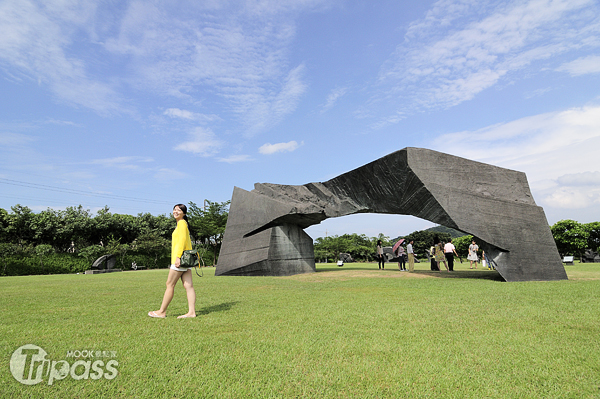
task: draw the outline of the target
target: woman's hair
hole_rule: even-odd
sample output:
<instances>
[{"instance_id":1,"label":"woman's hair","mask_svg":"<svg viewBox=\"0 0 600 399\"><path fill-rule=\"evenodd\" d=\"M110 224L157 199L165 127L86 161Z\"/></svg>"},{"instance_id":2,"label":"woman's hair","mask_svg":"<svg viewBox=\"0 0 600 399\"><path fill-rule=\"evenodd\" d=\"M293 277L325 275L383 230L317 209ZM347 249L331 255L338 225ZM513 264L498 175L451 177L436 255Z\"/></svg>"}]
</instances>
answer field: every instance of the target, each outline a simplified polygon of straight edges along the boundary
<instances>
[{"instance_id":1,"label":"woman's hair","mask_svg":"<svg viewBox=\"0 0 600 399\"><path fill-rule=\"evenodd\" d=\"M377 241L377 245L379 245L383 243L381 242L383 241L379 240Z\"/></svg>"}]
</instances>

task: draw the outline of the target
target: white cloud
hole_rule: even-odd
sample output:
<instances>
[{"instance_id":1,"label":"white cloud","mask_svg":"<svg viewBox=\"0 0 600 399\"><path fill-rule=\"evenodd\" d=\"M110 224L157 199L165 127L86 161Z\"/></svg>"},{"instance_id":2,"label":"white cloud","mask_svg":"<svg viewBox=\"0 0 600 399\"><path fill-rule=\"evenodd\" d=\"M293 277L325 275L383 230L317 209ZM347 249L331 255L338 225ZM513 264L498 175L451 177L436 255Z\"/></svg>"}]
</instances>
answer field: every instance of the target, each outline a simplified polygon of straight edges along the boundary
<instances>
[{"instance_id":1,"label":"white cloud","mask_svg":"<svg viewBox=\"0 0 600 399\"><path fill-rule=\"evenodd\" d=\"M218 116L192 112L193 111L184 110L176 108L167 108L163 114L172 118L176 118L191 121L201 121L205 122L214 121L220 119Z\"/></svg>"},{"instance_id":2,"label":"white cloud","mask_svg":"<svg viewBox=\"0 0 600 399\"><path fill-rule=\"evenodd\" d=\"M185 13L175 7L138 1L131 2L120 22L117 33L105 41L105 48L114 54L131 56L131 66L137 73L130 79L134 86L144 89L148 88L164 94L196 101L207 93L226 103L224 107L235 116L248 130L249 136L270 127L279 122L283 116L294 110L300 97L305 92L305 85L302 81L304 65L289 67L289 49L296 32L294 19L302 12L310 12L329 0L301 2L248 2L243 5L224 2L188 4Z\"/></svg>"},{"instance_id":3,"label":"white cloud","mask_svg":"<svg viewBox=\"0 0 600 399\"><path fill-rule=\"evenodd\" d=\"M575 209L586 207L600 200L600 164L597 160L597 148L600 148L600 106L592 106L532 116L509 122L495 125L474 131L466 131L442 135L435 140L434 145L437 150L515 170L521 171L526 173L535 198L543 205L565 208L570 207Z\"/></svg>"},{"instance_id":4,"label":"white cloud","mask_svg":"<svg viewBox=\"0 0 600 399\"><path fill-rule=\"evenodd\" d=\"M561 187L555 190L549 195L544 198L544 202L549 206L557 208L570 209L579 209L591 206L594 202L594 198L598 199L598 193L592 193L583 191L579 189Z\"/></svg>"},{"instance_id":5,"label":"white cloud","mask_svg":"<svg viewBox=\"0 0 600 399\"><path fill-rule=\"evenodd\" d=\"M254 160L248 155L233 155L226 158L219 158L218 161L232 164L233 163L246 162Z\"/></svg>"},{"instance_id":6,"label":"white cloud","mask_svg":"<svg viewBox=\"0 0 600 399\"><path fill-rule=\"evenodd\" d=\"M389 112L393 114L418 111L434 108L448 108L472 99L479 93L513 77L513 72L523 69L543 60L550 60L586 45L596 47L600 41L600 30L597 20L600 14L595 0L540 0L497 2L459 1L441 0L436 2L425 18L412 24L407 31L404 43L398 46L394 55L382 66L379 76L379 92L374 95L369 106L376 109L388 103L397 109ZM585 64L580 70L591 71L598 63L594 57L571 65L570 70L574 70L576 65ZM535 66L534 73L540 70L540 66ZM397 118L385 118L392 122ZM569 24L564 23L565 19L569 19Z\"/></svg>"},{"instance_id":7,"label":"white cloud","mask_svg":"<svg viewBox=\"0 0 600 399\"><path fill-rule=\"evenodd\" d=\"M334 89L333 89L331 93L328 95L326 102L321 111L322 114L334 106L337 101L347 93L348 89L345 87L339 87Z\"/></svg>"},{"instance_id":8,"label":"white cloud","mask_svg":"<svg viewBox=\"0 0 600 399\"><path fill-rule=\"evenodd\" d=\"M76 106L85 106L101 113L121 111L120 98L110 83L99 80L90 75L85 60L74 55L70 50L77 41L85 40L96 11L96 3L92 1L73 2L51 1L40 4L27 0L0 2L0 60L13 68L11 75L19 75L49 88L58 99Z\"/></svg>"},{"instance_id":9,"label":"white cloud","mask_svg":"<svg viewBox=\"0 0 600 399\"><path fill-rule=\"evenodd\" d=\"M161 181L169 181L177 179L178 180L187 178L188 176L187 174L178 170L167 168L161 168L154 174L154 178Z\"/></svg>"},{"instance_id":10,"label":"white cloud","mask_svg":"<svg viewBox=\"0 0 600 399\"><path fill-rule=\"evenodd\" d=\"M562 185L571 186L591 186L600 187L600 171L595 171L593 172L587 172L571 174L568 174L558 177L557 182ZM599 161L597 167L600 168L600 163Z\"/></svg>"},{"instance_id":11,"label":"white cloud","mask_svg":"<svg viewBox=\"0 0 600 399\"><path fill-rule=\"evenodd\" d=\"M559 71L564 71L568 73L573 76L578 76L588 74L600 73L600 56L596 56L594 55L580 58L576 60L566 63L557 69Z\"/></svg>"},{"instance_id":12,"label":"white cloud","mask_svg":"<svg viewBox=\"0 0 600 399\"><path fill-rule=\"evenodd\" d=\"M30 0L7 0L0 3L0 62L8 66L7 74L14 81L29 80L49 89L58 99L71 105L87 107L101 113L135 112L124 107L138 107L144 104L131 102L130 88L161 96L173 96L197 103L204 100L205 96L216 97L228 119L235 117L251 134L274 125L295 108L305 89L302 73L304 66L289 65L289 48L296 35L296 19L303 13L317 11L329 7L331 0L221 2L188 2L180 7L167 2L151 3L135 0L113 7L90 0L74 1L49 0L41 3ZM200 121L217 120L216 115L204 115L172 107L165 115L177 118Z\"/></svg>"},{"instance_id":13,"label":"white cloud","mask_svg":"<svg viewBox=\"0 0 600 399\"><path fill-rule=\"evenodd\" d=\"M111 168L115 168L125 170L140 170L140 162L145 164L155 162L152 158L147 157L133 156L123 156L121 157L117 157L93 160L89 163L96 165L100 165L104 167Z\"/></svg>"},{"instance_id":14,"label":"white cloud","mask_svg":"<svg viewBox=\"0 0 600 399\"><path fill-rule=\"evenodd\" d=\"M177 145L173 149L175 150L189 152L202 156L211 156L217 153L224 146L224 142L218 139L212 130L200 127L196 127L189 135L189 140Z\"/></svg>"},{"instance_id":15,"label":"white cloud","mask_svg":"<svg viewBox=\"0 0 600 399\"><path fill-rule=\"evenodd\" d=\"M279 152L291 152L296 150L300 145L295 141L289 141L291 142L273 144L267 143L263 145L259 148L259 153L269 155Z\"/></svg>"},{"instance_id":16,"label":"white cloud","mask_svg":"<svg viewBox=\"0 0 600 399\"><path fill-rule=\"evenodd\" d=\"M22 134L6 132L0 132L0 146L5 147L13 147L22 146L30 143L34 141L32 137Z\"/></svg>"}]
</instances>

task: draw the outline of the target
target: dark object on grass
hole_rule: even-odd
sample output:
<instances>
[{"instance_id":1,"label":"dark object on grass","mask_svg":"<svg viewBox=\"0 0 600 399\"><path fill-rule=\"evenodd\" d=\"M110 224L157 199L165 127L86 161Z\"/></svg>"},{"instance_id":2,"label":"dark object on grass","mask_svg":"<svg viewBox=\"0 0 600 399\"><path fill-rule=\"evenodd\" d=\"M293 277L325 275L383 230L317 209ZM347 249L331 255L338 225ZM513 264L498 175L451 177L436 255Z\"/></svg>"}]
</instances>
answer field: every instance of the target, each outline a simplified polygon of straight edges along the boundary
<instances>
[{"instance_id":1,"label":"dark object on grass","mask_svg":"<svg viewBox=\"0 0 600 399\"><path fill-rule=\"evenodd\" d=\"M96 274L101 273L120 272L123 270L119 269L115 269L114 267L116 264L116 256L113 254L108 254L100 257L93 263L90 270L85 271L85 274Z\"/></svg>"},{"instance_id":2,"label":"dark object on grass","mask_svg":"<svg viewBox=\"0 0 600 399\"><path fill-rule=\"evenodd\" d=\"M590 249L587 249L583 255L582 260L582 262L589 263L600 263L600 255L596 252Z\"/></svg>"},{"instance_id":3,"label":"dark object on grass","mask_svg":"<svg viewBox=\"0 0 600 399\"><path fill-rule=\"evenodd\" d=\"M323 183L310 183L299 186L257 183L251 192L234 187L226 228L215 275L261 275L282 276L315 271L314 253L312 239L302 230L328 218L360 213L375 213L411 215L473 235L481 249L494 261L498 272L506 281L559 280L567 278L543 209L535 204L524 173L473 161L426 149L405 148Z\"/></svg>"},{"instance_id":4,"label":"dark object on grass","mask_svg":"<svg viewBox=\"0 0 600 399\"><path fill-rule=\"evenodd\" d=\"M354 262L354 261L350 254L346 253L340 253L339 256L339 260L343 262L344 263L349 263Z\"/></svg>"}]
</instances>

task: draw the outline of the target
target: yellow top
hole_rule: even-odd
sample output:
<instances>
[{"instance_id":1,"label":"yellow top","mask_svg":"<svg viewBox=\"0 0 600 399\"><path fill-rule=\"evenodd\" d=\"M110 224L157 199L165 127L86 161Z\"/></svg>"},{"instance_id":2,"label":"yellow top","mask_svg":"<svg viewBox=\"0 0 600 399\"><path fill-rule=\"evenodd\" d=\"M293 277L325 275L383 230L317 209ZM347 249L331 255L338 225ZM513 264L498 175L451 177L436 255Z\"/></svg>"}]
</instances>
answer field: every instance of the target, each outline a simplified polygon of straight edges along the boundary
<instances>
[{"instance_id":1,"label":"yellow top","mask_svg":"<svg viewBox=\"0 0 600 399\"><path fill-rule=\"evenodd\" d=\"M191 250L192 248L190 236L188 226L185 220L182 219L177 222L177 226L172 235L172 241L171 264L174 265L177 258L181 258L184 250Z\"/></svg>"}]
</instances>

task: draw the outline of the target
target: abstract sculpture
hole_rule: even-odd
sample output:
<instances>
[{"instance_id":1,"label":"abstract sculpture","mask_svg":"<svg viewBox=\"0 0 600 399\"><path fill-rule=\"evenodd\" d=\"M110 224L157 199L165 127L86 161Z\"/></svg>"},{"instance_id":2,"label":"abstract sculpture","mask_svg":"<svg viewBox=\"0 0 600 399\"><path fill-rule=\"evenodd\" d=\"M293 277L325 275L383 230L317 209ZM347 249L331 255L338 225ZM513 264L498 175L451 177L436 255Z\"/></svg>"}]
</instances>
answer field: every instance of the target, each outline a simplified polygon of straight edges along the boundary
<instances>
[{"instance_id":1,"label":"abstract sculpture","mask_svg":"<svg viewBox=\"0 0 600 399\"><path fill-rule=\"evenodd\" d=\"M494 262L498 273L507 281L550 280L567 279L543 209L535 204L524 173L501 168L430 150L417 148L405 148L323 183L313 183L297 186L257 183L251 192L234 187L227 224L215 275L260 275L281 276L315 271L314 254L312 240L302 229L329 218L359 213L375 213L411 215L474 235L487 256Z\"/></svg>"}]
</instances>

